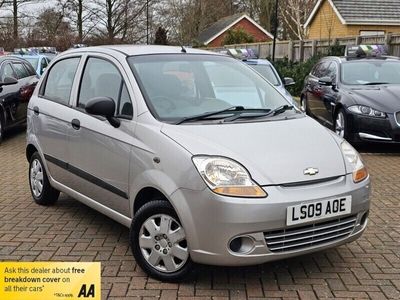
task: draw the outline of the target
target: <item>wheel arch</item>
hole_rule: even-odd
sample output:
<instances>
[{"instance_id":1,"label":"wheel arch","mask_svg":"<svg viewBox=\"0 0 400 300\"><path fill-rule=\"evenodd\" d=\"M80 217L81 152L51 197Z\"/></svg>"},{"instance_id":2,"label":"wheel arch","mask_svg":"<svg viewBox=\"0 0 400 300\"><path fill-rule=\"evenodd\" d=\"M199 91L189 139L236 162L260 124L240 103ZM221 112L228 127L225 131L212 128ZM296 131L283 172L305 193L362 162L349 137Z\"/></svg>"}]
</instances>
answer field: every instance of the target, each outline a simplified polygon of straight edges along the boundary
<instances>
[{"instance_id":1,"label":"wheel arch","mask_svg":"<svg viewBox=\"0 0 400 300\"><path fill-rule=\"evenodd\" d=\"M34 153L38 151L36 147L32 144L28 144L26 148L26 157L29 162L31 158Z\"/></svg>"},{"instance_id":2,"label":"wheel arch","mask_svg":"<svg viewBox=\"0 0 400 300\"><path fill-rule=\"evenodd\" d=\"M168 198L165 196L163 192L156 188L154 187L149 186L142 188L137 194L133 203L133 208L132 215L135 216L135 215L140 208L147 203L152 201L155 200L164 200L170 202Z\"/></svg>"},{"instance_id":3,"label":"wheel arch","mask_svg":"<svg viewBox=\"0 0 400 300\"><path fill-rule=\"evenodd\" d=\"M334 120L336 116L340 109L343 109L344 111L344 107L343 104L339 102L335 107L332 113L333 120Z\"/></svg>"}]
</instances>

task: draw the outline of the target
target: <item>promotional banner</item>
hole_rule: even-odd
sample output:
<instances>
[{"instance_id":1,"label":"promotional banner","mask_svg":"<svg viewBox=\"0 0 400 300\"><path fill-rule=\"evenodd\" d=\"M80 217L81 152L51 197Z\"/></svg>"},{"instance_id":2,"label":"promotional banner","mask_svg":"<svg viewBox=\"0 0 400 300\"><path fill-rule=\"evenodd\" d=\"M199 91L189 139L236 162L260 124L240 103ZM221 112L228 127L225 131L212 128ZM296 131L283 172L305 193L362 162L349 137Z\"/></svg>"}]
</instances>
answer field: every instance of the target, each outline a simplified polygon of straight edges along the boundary
<instances>
[{"instance_id":1,"label":"promotional banner","mask_svg":"<svg viewBox=\"0 0 400 300\"><path fill-rule=\"evenodd\" d=\"M101 300L101 267L100 262L0 262L0 299L15 300L71 299L84 299Z\"/></svg>"}]
</instances>

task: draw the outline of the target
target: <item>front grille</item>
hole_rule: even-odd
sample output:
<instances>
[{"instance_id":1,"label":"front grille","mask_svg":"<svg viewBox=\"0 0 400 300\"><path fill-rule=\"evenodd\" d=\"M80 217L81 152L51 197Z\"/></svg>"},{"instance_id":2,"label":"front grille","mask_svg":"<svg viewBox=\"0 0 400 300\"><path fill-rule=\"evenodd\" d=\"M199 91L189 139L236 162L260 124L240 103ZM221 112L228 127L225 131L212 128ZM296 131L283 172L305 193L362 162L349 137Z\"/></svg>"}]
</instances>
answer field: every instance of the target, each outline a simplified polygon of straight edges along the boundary
<instances>
[{"instance_id":1,"label":"front grille","mask_svg":"<svg viewBox=\"0 0 400 300\"><path fill-rule=\"evenodd\" d=\"M398 125L400 126L400 111L396 113L395 114L395 118Z\"/></svg>"},{"instance_id":2,"label":"front grille","mask_svg":"<svg viewBox=\"0 0 400 300\"><path fill-rule=\"evenodd\" d=\"M331 242L344 238L352 232L356 223L357 215L353 215L351 216L337 219L324 222L286 229L267 232L263 233L268 247L271 252L284 252L298 250Z\"/></svg>"}]
</instances>

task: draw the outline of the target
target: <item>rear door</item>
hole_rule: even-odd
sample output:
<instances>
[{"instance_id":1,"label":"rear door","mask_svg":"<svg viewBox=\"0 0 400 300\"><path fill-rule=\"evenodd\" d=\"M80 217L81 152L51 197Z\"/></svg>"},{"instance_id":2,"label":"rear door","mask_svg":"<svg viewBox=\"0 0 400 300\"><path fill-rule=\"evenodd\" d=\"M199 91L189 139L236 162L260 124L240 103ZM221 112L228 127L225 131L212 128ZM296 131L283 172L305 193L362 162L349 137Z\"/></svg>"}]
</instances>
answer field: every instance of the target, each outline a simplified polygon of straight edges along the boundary
<instances>
[{"instance_id":1,"label":"rear door","mask_svg":"<svg viewBox=\"0 0 400 300\"><path fill-rule=\"evenodd\" d=\"M103 55L94 55L87 58L80 81L79 91L75 107L69 115L69 125L68 129L69 141L68 147L69 155L69 167L72 173L72 177L68 184L74 190L124 215L129 215L129 183L130 159L134 134L132 118L133 112L132 98L127 87L127 77L118 61L111 57ZM113 127L105 118L89 115L85 110L86 104L95 97L108 97L114 100L116 108L115 117L119 118L121 125L117 128Z\"/></svg>"},{"instance_id":2,"label":"rear door","mask_svg":"<svg viewBox=\"0 0 400 300\"><path fill-rule=\"evenodd\" d=\"M70 118L69 116L71 112L70 103L75 78L80 60L80 56L73 56L64 58L54 63L49 71L47 72L39 91L39 96L34 98L29 108L33 110L32 119L33 127L40 146L45 158L51 175L56 181L63 182L69 175L67 168L67 135L70 124Z\"/></svg>"}]
</instances>

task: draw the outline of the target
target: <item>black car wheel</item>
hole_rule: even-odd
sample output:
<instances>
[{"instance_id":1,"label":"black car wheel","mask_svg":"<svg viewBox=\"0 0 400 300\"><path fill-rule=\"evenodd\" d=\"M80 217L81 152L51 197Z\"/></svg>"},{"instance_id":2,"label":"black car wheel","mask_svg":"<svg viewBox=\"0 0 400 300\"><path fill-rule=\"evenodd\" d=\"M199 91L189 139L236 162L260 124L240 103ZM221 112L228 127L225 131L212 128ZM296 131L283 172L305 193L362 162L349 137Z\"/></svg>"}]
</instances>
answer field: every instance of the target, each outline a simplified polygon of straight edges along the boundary
<instances>
[{"instance_id":1,"label":"black car wheel","mask_svg":"<svg viewBox=\"0 0 400 300\"><path fill-rule=\"evenodd\" d=\"M32 156L30 160L29 171L29 180L31 193L34 200L37 204L42 205L49 205L54 204L57 200L59 196L59 192L51 186L48 179L47 174L40 156L38 152L35 152Z\"/></svg>"},{"instance_id":2,"label":"black car wheel","mask_svg":"<svg viewBox=\"0 0 400 300\"><path fill-rule=\"evenodd\" d=\"M302 96L300 102L300 107L303 112L304 112L308 115L310 114L309 112L307 100L305 96Z\"/></svg>"},{"instance_id":3,"label":"black car wheel","mask_svg":"<svg viewBox=\"0 0 400 300\"><path fill-rule=\"evenodd\" d=\"M4 125L5 127L4 122L5 124L1 109L0 110L0 145L3 139L4 131Z\"/></svg>"},{"instance_id":4,"label":"black car wheel","mask_svg":"<svg viewBox=\"0 0 400 300\"><path fill-rule=\"evenodd\" d=\"M136 261L143 270L152 277L162 281L179 281L185 278L185 277L192 268L193 264L190 258L185 232L174 209L169 202L161 200L154 200L142 206L135 215L131 225L130 240L132 251Z\"/></svg>"},{"instance_id":5,"label":"black car wheel","mask_svg":"<svg viewBox=\"0 0 400 300\"><path fill-rule=\"evenodd\" d=\"M335 116L334 129L335 133L339 136L343 138L347 138L347 124L346 115L343 109L339 109Z\"/></svg>"}]
</instances>

